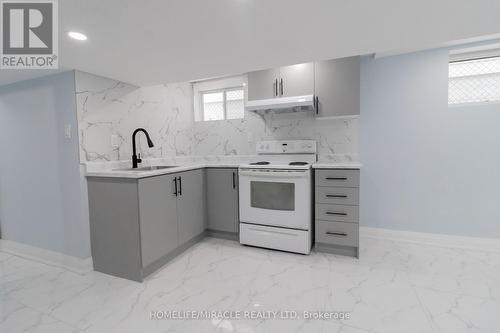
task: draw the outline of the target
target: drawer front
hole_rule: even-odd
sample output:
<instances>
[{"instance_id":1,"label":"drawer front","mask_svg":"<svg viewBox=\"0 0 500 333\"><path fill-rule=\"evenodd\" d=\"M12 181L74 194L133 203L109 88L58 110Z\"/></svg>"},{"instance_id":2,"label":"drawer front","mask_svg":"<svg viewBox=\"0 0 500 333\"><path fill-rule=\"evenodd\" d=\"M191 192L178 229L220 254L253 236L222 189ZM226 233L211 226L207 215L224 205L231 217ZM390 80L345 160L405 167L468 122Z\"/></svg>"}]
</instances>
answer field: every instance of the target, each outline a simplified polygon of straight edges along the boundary
<instances>
[{"instance_id":1,"label":"drawer front","mask_svg":"<svg viewBox=\"0 0 500 333\"><path fill-rule=\"evenodd\" d=\"M359 205L359 188L352 188L330 187L315 187L315 202L318 203L330 204L353 205Z\"/></svg>"},{"instance_id":2,"label":"drawer front","mask_svg":"<svg viewBox=\"0 0 500 333\"><path fill-rule=\"evenodd\" d=\"M321 243L345 246L358 247L359 241L359 225L354 223L332 222L316 220L315 225L315 239L317 243Z\"/></svg>"},{"instance_id":3,"label":"drawer front","mask_svg":"<svg viewBox=\"0 0 500 333\"><path fill-rule=\"evenodd\" d=\"M302 230L287 229L267 226L240 223L240 233L239 235L240 243L243 244L281 250L286 251L307 254L311 251L311 238L309 232Z\"/></svg>"},{"instance_id":4,"label":"drawer front","mask_svg":"<svg viewBox=\"0 0 500 333\"><path fill-rule=\"evenodd\" d=\"M360 177L359 170L319 170L317 169L315 173L315 186L324 186L347 187L359 187L359 181Z\"/></svg>"},{"instance_id":5,"label":"drawer front","mask_svg":"<svg viewBox=\"0 0 500 333\"><path fill-rule=\"evenodd\" d=\"M338 205L324 204L318 204L318 202L315 206L315 218L321 220L334 221L349 222L353 222L357 223L359 220L359 206Z\"/></svg>"}]
</instances>

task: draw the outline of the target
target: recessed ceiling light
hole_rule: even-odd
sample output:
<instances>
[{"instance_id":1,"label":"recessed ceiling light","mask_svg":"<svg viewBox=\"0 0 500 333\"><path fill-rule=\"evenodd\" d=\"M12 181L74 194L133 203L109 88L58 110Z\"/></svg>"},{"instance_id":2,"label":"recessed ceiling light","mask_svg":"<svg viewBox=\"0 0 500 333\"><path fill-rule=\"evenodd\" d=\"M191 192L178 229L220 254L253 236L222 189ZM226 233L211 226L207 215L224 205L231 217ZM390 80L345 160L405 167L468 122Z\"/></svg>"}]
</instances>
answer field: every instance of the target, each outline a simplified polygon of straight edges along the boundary
<instances>
[{"instance_id":1,"label":"recessed ceiling light","mask_svg":"<svg viewBox=\"0 0 500 333\"><path fill-rule=\"evenodd\" d=\"M87 40L87 36L83 34L78 32L70 31L69 33L68 31L68 36L76 40L83 41Z\"/></svg>"}]
</instances>

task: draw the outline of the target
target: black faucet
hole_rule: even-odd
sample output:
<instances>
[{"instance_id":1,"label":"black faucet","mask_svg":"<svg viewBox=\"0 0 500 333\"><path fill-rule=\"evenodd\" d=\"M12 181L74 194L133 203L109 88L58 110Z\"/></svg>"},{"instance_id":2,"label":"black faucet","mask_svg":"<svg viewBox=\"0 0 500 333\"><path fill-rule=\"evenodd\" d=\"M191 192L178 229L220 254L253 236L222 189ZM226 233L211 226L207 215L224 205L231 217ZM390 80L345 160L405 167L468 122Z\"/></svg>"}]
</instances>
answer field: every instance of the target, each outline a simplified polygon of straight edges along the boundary
<instances>
[{"instance_id":1,"label":"black faucet","mask_svg":"<svg viewBox=\"0 0 500 333\"><path fill-rule=\"evenodd\" d=\"M133 133L132 138L133 151L132 160L132 168L136 168L138 167L138 163L142 162L141 158L136 155L136 143L135 139L136 135L138 132L142 132L145 134L149 148L155 147L154 146L154 145L150 138L148 133L145 129L141 128L137 128Z\"/></svg>"}]
</instances>

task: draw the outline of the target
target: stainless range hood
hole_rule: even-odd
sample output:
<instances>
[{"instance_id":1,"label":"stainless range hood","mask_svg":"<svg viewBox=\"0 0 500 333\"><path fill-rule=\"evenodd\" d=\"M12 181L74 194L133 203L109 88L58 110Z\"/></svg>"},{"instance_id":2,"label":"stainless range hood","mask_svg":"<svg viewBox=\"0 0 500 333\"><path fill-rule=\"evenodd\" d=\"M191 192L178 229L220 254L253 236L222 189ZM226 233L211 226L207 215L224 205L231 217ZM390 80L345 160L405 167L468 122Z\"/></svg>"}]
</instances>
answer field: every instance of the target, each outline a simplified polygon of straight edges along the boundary
<instances>
[{"instance_id":1,"label":"stainless range hood","mask_svg":"<svg viewBox=\"0 0 500 333\"><path fill-rule=\"evenodd\" d=\"M272 111L276 113L293 112L308 111L312 111L315 109L314 104L314 95L305 95L301 96L285 97L266 99L260 100L256 100L248 101L246 105L246 110L249 111L259 112Z\"/></svg>"}]
</instances>

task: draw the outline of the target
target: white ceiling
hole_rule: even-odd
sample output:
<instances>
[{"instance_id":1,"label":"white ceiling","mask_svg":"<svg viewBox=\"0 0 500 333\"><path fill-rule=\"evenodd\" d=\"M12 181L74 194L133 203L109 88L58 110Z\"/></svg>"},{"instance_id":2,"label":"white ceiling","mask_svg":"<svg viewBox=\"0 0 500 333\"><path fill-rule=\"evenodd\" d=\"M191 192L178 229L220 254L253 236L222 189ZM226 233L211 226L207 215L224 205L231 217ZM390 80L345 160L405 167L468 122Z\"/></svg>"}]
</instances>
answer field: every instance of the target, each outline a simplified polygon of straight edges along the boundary
<instances>
[{"instance_id":1,"label":"white ceiling","mask_svg":"<svg viewBox=\"0 0 500 333\"><path fill-rule=\"evenodd\" d=\"M60 0L59 4L60 64L63 68L77 69L143 86L169 82L189 80L233 74L274 66L353 55L439 46L446 42L479 36L500 33L500 0L426 0L412 1L390 0L188 0ZM29 75L20 71L9 72L0 70L0 84L26 79ZM88 34L88 42L72 41L65 35L70 29Z\"/></svg>"}]
</instances>

